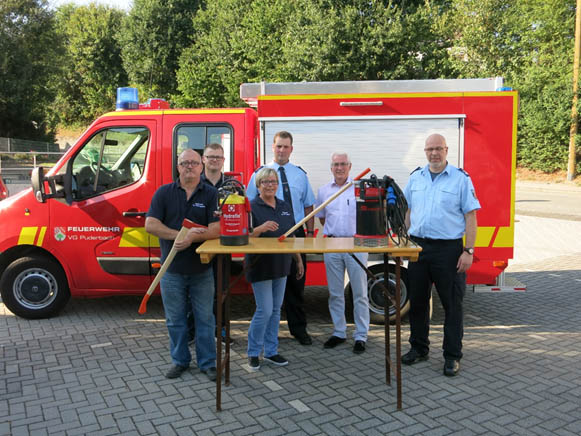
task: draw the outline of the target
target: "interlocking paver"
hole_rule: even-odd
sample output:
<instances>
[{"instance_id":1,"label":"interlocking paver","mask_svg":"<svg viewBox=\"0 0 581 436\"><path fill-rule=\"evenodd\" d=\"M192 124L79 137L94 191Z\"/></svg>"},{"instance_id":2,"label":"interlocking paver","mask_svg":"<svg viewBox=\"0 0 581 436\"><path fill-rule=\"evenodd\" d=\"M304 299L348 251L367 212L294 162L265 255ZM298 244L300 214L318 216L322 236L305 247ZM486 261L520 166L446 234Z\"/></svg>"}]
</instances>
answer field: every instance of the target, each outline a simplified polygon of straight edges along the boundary
<instances>
[{"instance_id":1,"label":"interlocking paver","mask_svg":"<svg viewBox=\"0 0 581 436\"><path fill-rule=\"evenodd\" d=\"M252 297L234 296L232 331L236 341L232 350L231 385L222 389L222 413L215 412L215 387L194 365L180 380L165 380L164 373L169 364L168 341L159 297L149 301L147 317L141 318L135 313L140 298L124 297L95 300L73 300L59 317L33 322L11 316L0 302L0 434L180 434L220 435L233 434L339 434L496 435L513 434L572 435L581 433L581 373L579 344L581 340L581 252L518 264L508 273L529 286L526 294L466 294L465 354L460 375L452 380L443 376L441 350L443 313L439 303L435 303L431 332L432 348L429 361L402 368L404 410L395 410L395 379L392 371L392 386L385 385L383 326L372 326L365 355L354 356L350 337L346 346L327 351L321 347L331 332L325 288L307 289L309 329L315 343L310 347L300 346L289 334L284 320L280 328L280 350L291 361L289 367L277 368L266 365L256 374L244 371L247 328L253 311ZM402 326L402 348L407 351L408 324ZM290 402L299 401L309 409L300 413ZM394 336L390 355L395 362Z\"/></svg>"}]
</instances>

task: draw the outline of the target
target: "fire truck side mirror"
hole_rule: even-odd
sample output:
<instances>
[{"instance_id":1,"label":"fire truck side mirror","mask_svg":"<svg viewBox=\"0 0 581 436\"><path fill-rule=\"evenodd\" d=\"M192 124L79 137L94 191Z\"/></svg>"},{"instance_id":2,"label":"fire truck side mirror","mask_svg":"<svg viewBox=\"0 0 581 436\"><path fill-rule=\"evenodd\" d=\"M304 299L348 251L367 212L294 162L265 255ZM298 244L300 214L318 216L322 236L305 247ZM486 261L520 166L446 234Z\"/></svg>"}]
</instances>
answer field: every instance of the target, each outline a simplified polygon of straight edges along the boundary
<instances>
[{"instance_id":1,"label":"fire truck side mirror","mask_svg":"<svg viewBox=\"0 0 581 436\"><path fill-rule=\"evenodd\" d=\"M47 177L44 176L44 167L38 167L32 170L31 181L33 191L35 198L38 202L43 203L48 199L53 198L64 198L69 205L72 204L72 177L70 164L68 164L66 173Z\"/></svg>"},{"instance_id":2,"label":"fire truck side mirror","mask_svg":"<svg viewBox=\"0 0 581 436\"><path fill-rule=\"evenodd\" d=\"M44 171L43 167L37 167L32 170L31 176L31 182L34 195L37 201L43 204L46 200L44 190Z\"/></svg>"}]
</instances>

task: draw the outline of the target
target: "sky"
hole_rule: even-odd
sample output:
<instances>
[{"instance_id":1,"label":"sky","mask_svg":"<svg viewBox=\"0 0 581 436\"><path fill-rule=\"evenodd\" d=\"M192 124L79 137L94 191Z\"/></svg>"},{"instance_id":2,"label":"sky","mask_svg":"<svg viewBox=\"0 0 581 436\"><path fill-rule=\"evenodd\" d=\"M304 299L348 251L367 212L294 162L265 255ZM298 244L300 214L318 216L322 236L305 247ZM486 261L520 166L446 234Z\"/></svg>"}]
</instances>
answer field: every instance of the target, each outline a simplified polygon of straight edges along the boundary
<instances>
[{"instance_id":1,"label":"sky","mask_svg":"<svg viewBox=\"0 0 581 436\"><path fill-rule=\"evenodd\" d=\"M99 4L112 6L128 11L131 7L133 0L49 0L50 4L56 7L66 3L73 3L77 5L86 5L92 2Z\"/></svg>"}]
</instances>

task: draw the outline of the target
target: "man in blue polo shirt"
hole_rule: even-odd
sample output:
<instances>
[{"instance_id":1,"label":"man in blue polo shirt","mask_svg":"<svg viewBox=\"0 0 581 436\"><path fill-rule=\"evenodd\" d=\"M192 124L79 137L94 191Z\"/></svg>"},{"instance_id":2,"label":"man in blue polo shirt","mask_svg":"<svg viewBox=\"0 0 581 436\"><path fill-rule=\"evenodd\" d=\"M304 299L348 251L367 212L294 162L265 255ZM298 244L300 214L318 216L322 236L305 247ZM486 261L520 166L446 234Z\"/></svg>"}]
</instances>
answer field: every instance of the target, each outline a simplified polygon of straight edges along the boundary
<instances>
[{"instance_id":1,"label":"man in blue polo shirt","mask_svg":"<svg viewBox=\"0 0 581 436\"><path fill-rule=\"evenodd\" d=\"M466 272L472 264L477 227L476 212L480 207L470 177L466 172L451 165L446 160L448 149L444 136L435 133L426 139L425 151L429 164L412 172L404 193L409 206L406 216L406 223L412 240L422 247L418 262L409 262L408 275L410 290L410 351L401 357L402 363L409 365L428 358L429 346L429 302L432 283L435 285L445 312L443 351L445 361L443 373L447 376L454 376L459 372L462 355L463 321L463 308L462 303L466 286ZM465 246L462 238L465 234Z\"/></svg>"},{"instance_id":2,"label":"man in blue polo shirt","mask_svg":"<svg viewBox=\"0 0 581 436\"><path fill-rule=\"evenodd\" d=\"M219 234L219 222L214 213L217 207L217 190L200 180L202 169L201 157L196 151L189 149L182 152L178 159L178 180L160 187L154 195L146 219L145 228L147 232L159 238L162 263L174 244L178 252L160 283L163 303L170 340L170 351L173 364L166 374L166 378L177 378L189 367L191 359L188 343L187 306L189 297L194 314L196 327L196 356L198 368L212 380L216 380L216 371L215 320L213 310L214 282L212 270L209 264L202 264L195 250L204 240L217 238ZM185 218L208 228L191 228L183 241L174 242Z\"/></svg>"},{"instance_id":3,"label":"man in blue polo shirt","mask_svg":"<svg viewBox=\"0 0 581 436\"><path fill-rule=\"evenodd\" d=\"M224 149L222 145L217 143L210 143L205 146L202 154L203 170L199 179L203 182L219 190L223 186L225 182L232 178L223 174L223 169L225 160L224 153ZM193 312L189 310L188 317L189 339L190 343L195 340L195 322ZM216 257L211 262L214 278L214 285L216 285L217 279L217 268ZM225 342L225 327L224 322L225 316L222 316L223 324L218 330L221 334L222 342ZM216 294L214 297L214 314L216 318ZM230 343L235 342L230 337ZM232 265L234 269L238 265Z\"/></svg>"},{"instance_id":4,"label":"man in blue polo shirt","mask_svg":"<svg viewBox=\"0 0 581 436\"><path fill-rule=\"evenodd\" d=\"M287 202L291 205L296 224L313 210L313 206L315 202L315 197L305 172L301 167L294 165L289 161L293 148L293 137L289 132L282 131L275 133L272 146L274 161L264 166L275 169L278 173L280 181L277 192L276 197ZM291 264L291 271L287 278L284 299L284 304L286 316L290 333L303 345L312 345L312 340L307 331L307 322L304 307L304 289L307 265L306 255L301 254L302 261L304 266L304 273L301 278L297 280L297 265L294 259ZM247 197L252 201L258 194L255 182L256 171L252 176L247 188ZM306 235L310 237L314 236L314 217L306 222L307 231ZM298 237L306 237L302 226L293 233Z\"/></svg>"}]
</instances>

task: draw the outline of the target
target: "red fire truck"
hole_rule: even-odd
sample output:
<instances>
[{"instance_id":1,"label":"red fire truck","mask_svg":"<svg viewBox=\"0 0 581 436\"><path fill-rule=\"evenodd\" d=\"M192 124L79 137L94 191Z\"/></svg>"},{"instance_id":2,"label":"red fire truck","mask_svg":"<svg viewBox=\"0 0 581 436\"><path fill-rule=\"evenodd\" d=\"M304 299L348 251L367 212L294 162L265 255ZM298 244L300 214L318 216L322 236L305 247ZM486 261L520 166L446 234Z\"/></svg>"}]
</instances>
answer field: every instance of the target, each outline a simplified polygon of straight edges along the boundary
<instances>
[{"instance_id":1,"label":"red fire truck","mask_svg":"<svg viewBox=\"0 0 581 436\"><path fill-rule=\"evenodd\" d=\"M167 102L154 101L140 107L108 113L94 121L46 176L42 168L34 170L31 188L0 202L0 289L3 303L14 313L25 318L40 318L55 315L71 297L94 297L145 293L159 266L159 242L144 231L145 214L155 189L177 177L176 160L181 151L189 147L200 151L210 141L223 144L225 152L225 171L242 172L246 183L255 169L272 159L271 143L275 131L288 130L295 136L291 161L306 170L314 191L331 179L330 158L332 151L348 151L353 163L353 175L368 167L379 177L390 175L403 189L412 170L426 163L422 145L429 133L443 133L449 144L449 162L465 169L471 176L482 208L478 213L478 231L474 263L468 274L468 283L492 290L517 290L502 285L503 272L513 255L517 105L517 92L502 88L502 78L491 79L293 83L261 83L241 85L241 97L251 107L219 109L169 109ZM376 277L369 281L370 312L374 321L383 322L383 296L378 283L384 281L382 264L370 266ZM322 256L312 256L308 267L307 285L326 285ZM406 312L408 305L405 270L401 309ZM236 292L248 292L247 285L236 288Z\"/></svg>"}]
</instances>

